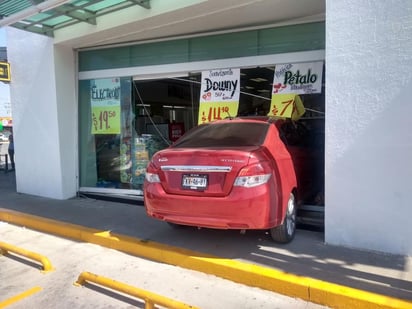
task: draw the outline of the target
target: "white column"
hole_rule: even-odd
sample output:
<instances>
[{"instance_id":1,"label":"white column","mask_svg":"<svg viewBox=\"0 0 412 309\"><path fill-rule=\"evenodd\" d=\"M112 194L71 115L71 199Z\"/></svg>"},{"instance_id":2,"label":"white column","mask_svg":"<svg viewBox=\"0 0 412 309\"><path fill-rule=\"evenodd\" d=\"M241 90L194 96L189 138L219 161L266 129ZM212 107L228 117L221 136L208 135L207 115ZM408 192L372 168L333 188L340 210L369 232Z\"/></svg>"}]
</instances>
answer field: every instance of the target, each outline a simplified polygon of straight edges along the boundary
<instances>
[{"instance_id":1,"label":"white column","mask_svg":"<svg viewBox=\"0 0 412 309\"><path fill-rule=\"evenodd\" d=\"M325 235L327 243L402 254L412 254L412 206L411 202L412 188L412 134L411 125L412 105L411 100L412 78L412 1L361 1L345 0L339 1L327 0L326 5L326 156L326 193L326 216Z\"/></svg>"},{"instance_id":2,"label":"white column","mask_svg":"<svg viewBox=\"0 0 412 309\"><path fill-rule=\"evenodd\" d=\"M8 56L11 64L12 78L10 86L15 143L16 175L17 192L59 199L66 199L76 195L76 177L77 173L76 158L77 123L76 119L75 72L74 58L72 52L66 48L54 46L52 38L12 28L7 28Z\"/></svg>"}]
</instances>

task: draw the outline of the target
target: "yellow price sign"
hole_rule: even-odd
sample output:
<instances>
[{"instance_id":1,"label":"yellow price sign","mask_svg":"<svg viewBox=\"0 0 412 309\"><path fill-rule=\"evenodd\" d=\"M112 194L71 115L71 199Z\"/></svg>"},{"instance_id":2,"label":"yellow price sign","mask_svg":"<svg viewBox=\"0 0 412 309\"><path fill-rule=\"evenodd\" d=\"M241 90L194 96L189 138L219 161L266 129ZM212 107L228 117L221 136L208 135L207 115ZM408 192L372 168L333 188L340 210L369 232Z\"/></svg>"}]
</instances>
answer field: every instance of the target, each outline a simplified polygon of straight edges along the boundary
<instances>
[{"instance_id":1,"label":"yellow price sign","mask_svg":"<svg viewBox=\"0 0 412 309\"><path fill-rule=\"evenodd\" d=\"M199 106L199 111L198 124L201 124L230 117L235 117L237 114L239 104L237 100L232 102L213 102L209 103L201 102Z\"/></svg>"},{"instance_id":2,"label":"yellow price sign","mask_svg":"<svg viewBox=\"0 0 412 309\"><path fill-rule=\"evenodd\" d=\"M4 62L0 61L0 81L11 81L10 72L10 64L8 62Z\"/></svg>"},{"instance_id":3,"label":"yellow price sign","mask_svg":"<svg viewBox=\"0 0 412 309\"><path fill-rule=\"evenodd\" d=\"M305 113L305 109L301 100L299 96L295 94L272 94L271 106L269 111L268 116L284 118L290 118L293 120L297 120Z\"/></svg>"},{"instance_id":4,"label":"yellow price sign","mask_svg":"<svg viewBox=\"0 0 412 309\"><path fill-rule=\"evenodd\" d=\"M92 134L121 134L121 127L120 114L121 116L120 106L102 106L100 107L92 107Z\"/></svg>"}]
</instances>

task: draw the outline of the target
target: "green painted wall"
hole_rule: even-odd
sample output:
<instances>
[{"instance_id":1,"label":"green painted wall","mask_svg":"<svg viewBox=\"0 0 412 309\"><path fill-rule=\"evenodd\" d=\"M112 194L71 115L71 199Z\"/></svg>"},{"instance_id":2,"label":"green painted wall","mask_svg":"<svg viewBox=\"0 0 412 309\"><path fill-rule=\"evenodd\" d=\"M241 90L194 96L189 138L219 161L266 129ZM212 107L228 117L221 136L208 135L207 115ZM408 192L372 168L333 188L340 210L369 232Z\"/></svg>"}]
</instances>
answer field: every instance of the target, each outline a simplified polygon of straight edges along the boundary
<instances>
[{"instance_id":1,"label":"green painted wall","mask_svg":"<svg viewBox=\"0 0 412 309\"><path fill-rule=\"evenodd\" d=\"M143 66L212 60L284 53L325 49L325 22L312 23L231 33L153 43L126 46L79 52L79 72L88 71Z\"/></svg>"}]
</instances>

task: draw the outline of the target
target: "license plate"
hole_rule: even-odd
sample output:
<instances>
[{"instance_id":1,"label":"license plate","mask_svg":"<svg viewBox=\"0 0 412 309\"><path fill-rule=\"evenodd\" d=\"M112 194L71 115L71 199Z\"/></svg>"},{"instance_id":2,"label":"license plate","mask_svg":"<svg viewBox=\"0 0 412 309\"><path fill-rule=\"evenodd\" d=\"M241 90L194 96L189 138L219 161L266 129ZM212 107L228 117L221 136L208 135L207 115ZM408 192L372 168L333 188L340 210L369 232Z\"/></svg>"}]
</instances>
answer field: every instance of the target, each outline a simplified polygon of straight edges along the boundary
<instances>
[{"instance_id":1,"label":"license plate","mask_svg":"<svg viewBox=\"0 0 412 309\"><path fill-rule=\"evenodd\" d=\"M182 180L182 187L186 189L199 190L203 190L207 187L208 181L207 175L195 174L191 174L189 175L183 175Z\"/></svg>"}]
</instances>

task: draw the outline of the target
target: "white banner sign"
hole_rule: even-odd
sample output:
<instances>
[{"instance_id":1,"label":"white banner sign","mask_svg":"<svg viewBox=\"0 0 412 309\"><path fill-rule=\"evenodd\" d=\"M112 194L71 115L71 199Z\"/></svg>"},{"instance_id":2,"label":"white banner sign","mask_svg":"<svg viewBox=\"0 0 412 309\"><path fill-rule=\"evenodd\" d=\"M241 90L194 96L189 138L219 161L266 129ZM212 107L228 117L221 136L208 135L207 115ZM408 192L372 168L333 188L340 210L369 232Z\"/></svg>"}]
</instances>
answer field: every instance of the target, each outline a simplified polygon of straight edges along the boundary
<instances>
[{"instance_id":1,"label":"white banner sign","mask_svg":"<svg viewBox=\"0 0 412 309\"><path fill-rule=\"evenodd\" d=\"M313 62L311 63L304 63L276 65L275 70L273 84L272 94L301 94L322 93L322 84L323 62Z\"/></svg>"},{"instance_id":2,"label":"white banner sign","mask_svg":"<svg viewBox=\"0 0 412 309\"><path fill-rule=\"evenodd\" d=\"M121 134L121 109L120 102L121 104L120 89L120 78L114 78L112 79L103 79L91 80L90 96L92 115L92 134Z\"/></svg>"},{"instance_id":3,"label":"white banner sign","mask_svg":"<svg viewBox=\"0 0 412 309\"><path fill-rule=\"evenodd\" d=\"M120 78L114 78L112 79L97 79L91 81L91 103L92 107L120 106Z\"/></svg>"},{"instance_id":4,"label":"white banner sign","mask_svg":"<svg viewBox=\"0 0 412 309\"><path fill-rule=\"evenodd\" d=\"M205 102L216 102L235 101L239 101L240 87L240 69L233 69L228 69L202 71L201 88L201 92L200 103Z\"/></svg>"},{"instance_id":5,"label":"white banner sign","mask_svg":"<svg viewBox=\"0 0 412 309\"><path fill-rule=\"evenodd\" d=\"M201 87L199 110L198 124L206 123L208 122L236 116L238 112L240 89L240 69L230 69L212 70L202 72Z\"/></svg>"}]
</instances>

